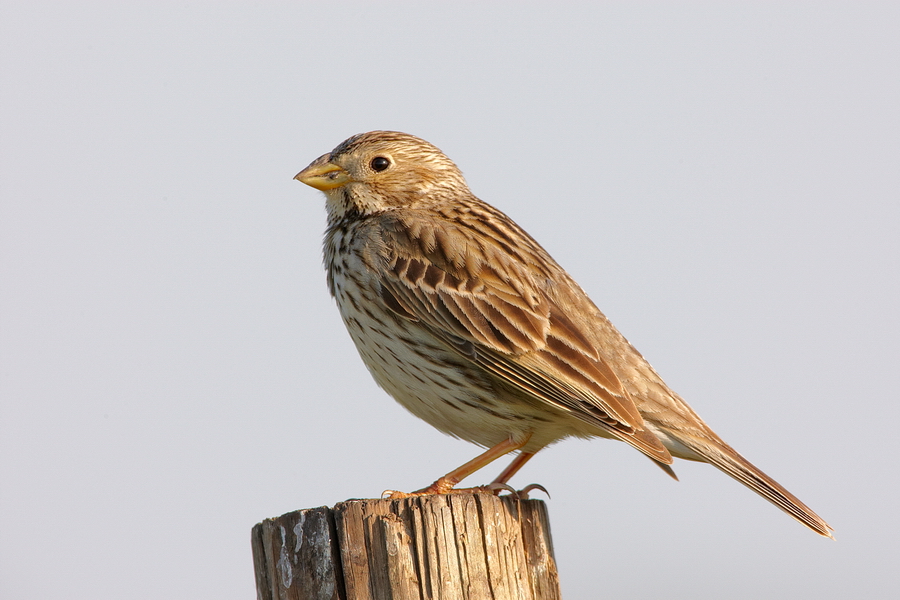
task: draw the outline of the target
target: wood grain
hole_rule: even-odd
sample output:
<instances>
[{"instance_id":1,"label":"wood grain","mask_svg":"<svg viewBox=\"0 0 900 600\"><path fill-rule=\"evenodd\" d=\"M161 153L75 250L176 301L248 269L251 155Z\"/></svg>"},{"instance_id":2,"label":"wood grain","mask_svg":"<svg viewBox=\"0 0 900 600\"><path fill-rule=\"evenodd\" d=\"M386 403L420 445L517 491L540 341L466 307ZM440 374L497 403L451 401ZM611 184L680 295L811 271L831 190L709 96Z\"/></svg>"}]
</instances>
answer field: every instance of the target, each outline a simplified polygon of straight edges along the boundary
<instances>
[{"instance_id":1,"label":"wood grain","mask_svg":"<svg viewBox=\"0 0 900 600\"><path fill-rule=\"evenodd\" d=\"M427 600L554 600L561 597L545 502L537 500L520 500L488 494L451 494L409 498L400 500L351 500L334 506L296 511L258 524L253 530L253 551L259 600Z\"/></svg>"}]
</instances>

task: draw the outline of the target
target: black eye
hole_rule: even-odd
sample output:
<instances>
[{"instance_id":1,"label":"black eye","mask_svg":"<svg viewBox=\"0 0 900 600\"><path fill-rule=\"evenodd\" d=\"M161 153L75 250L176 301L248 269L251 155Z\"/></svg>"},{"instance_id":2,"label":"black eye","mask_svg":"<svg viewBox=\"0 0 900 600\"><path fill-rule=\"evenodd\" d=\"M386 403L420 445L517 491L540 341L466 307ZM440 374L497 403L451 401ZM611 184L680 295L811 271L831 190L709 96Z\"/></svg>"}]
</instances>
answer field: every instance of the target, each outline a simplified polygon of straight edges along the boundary
<instances>
[{"instance_id":1,"label":"black eye","mask_svg":"<svg viewBox=\"0 0 900 600\"><path fill-rule=\"evenodd\" d=\"M390 160L384 157L380 156L373 158L370 164L371 167L374 171L379 172L386 170L391 164Z\"/></svg>"}]
</instances>

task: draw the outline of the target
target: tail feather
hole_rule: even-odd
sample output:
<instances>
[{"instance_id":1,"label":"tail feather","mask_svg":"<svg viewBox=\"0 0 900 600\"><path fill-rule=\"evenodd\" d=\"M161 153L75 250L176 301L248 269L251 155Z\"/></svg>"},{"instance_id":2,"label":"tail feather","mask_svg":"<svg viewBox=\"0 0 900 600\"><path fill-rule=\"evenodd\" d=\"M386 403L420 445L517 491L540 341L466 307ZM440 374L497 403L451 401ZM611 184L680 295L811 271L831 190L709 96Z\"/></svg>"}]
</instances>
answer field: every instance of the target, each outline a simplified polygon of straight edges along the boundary
<instances>
[{"instance_id":1,"label":"tail feather","mask_svg":"<svg viewBox=\"0 0 900 600\"><path fill-rule=\"evenodd\" d=\"M703 459L751 489L781 509L793 518L822 536L834 539L832 534L833 528L813 511L782 486L729 447L718 448L700 447L690 443L690 448L701 455Z\"/></svg>"}]
</instances>

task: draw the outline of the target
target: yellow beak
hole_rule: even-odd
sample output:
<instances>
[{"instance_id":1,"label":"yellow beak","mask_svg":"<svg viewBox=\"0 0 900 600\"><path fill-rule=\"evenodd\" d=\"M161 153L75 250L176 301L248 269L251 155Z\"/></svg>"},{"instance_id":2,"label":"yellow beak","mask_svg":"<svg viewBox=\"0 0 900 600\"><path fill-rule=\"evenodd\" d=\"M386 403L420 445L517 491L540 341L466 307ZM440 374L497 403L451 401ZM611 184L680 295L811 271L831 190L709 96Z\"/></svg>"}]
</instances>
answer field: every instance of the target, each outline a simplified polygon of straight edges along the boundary
<instances>
[{"instance_id":1,"label":"yellow beak","mask_svg":"<svg viewBox=\"0 0 900 600\"><path fill-rule=\"evenodd\" d=\"M322 191L326 191L340 187L344 185L350 181L350 176L348 172L341 167L327 161L330 156L326 154L314 161L306 168L296 175L294 179Z\"/></svg>"}]
</instances>

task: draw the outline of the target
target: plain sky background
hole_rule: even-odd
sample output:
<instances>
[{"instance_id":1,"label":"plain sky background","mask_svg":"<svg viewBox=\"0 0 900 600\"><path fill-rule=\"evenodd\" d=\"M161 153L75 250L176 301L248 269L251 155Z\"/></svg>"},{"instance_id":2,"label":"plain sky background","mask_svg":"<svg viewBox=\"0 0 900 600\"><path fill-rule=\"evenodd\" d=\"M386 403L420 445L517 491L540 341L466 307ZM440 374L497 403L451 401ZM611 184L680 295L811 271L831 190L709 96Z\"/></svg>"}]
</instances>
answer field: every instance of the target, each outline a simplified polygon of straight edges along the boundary
<instances>
[{"instance_id":1,"label":"plain sky background","mask_svg":"<svg viewBox=\"0 0 900 600\"><path fill-rule=\"evenodd\" d=\"M291 177L352 133L392 128L425 137L455 159L478 196L506 211L547 248L677 391L733 446L804 500L835 527L836 543L820 538L709 465L677 462L678 484L624 443L567 440L539 454L512 482L546 485L563 591L567 598L895 598L899 584L897 435L900 330L900 3L593 3L423 3L0 2L0 599L253 599L250 529L263 518L394 489L416 489L477 454L477 447L444 436L408 414L376 387L360 361L326 291L320 245L324 224L323 196ZM486 483L504 466L498 463L468 482Z\"/></svg>"}]
</instances>

